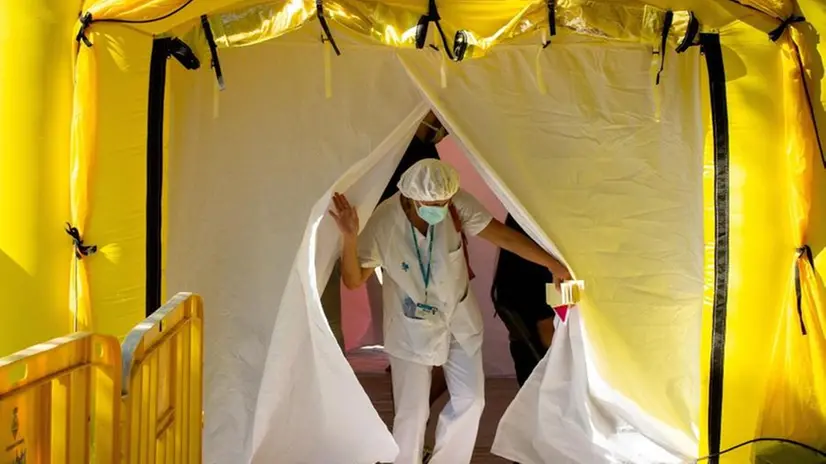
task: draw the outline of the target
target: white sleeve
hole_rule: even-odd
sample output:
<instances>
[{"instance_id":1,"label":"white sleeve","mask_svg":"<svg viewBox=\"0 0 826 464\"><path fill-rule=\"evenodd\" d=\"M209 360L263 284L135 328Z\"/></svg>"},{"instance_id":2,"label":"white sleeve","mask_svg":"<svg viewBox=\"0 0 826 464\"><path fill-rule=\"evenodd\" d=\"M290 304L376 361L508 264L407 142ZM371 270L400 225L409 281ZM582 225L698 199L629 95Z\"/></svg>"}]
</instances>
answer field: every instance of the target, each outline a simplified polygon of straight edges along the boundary
<instances>
[{"instance_id":1,"label":"white sleeve","mask_svg":"<svg viewBox=\"0 0 826 464\"><path fill-rule=\"evenodd\" d=\"M461 190L453 197L452 201L456 209L463 226L465 233L471 236L477 235L489 225L493 217L476 198L462 190Z\"/></svg>"},{"instance_id":2,"label":"white sleeve","mask_svg":"<svg viewBox=\"0 0 826 464\"><path fill-rule=\"evenodd\" d=\"M377 229L375 222L371 217L364 229L359 235L358 240L358 256L360 264L362 268L377 268L382 266L382 261L376 235Z\"/></svg>"}]
</instances>

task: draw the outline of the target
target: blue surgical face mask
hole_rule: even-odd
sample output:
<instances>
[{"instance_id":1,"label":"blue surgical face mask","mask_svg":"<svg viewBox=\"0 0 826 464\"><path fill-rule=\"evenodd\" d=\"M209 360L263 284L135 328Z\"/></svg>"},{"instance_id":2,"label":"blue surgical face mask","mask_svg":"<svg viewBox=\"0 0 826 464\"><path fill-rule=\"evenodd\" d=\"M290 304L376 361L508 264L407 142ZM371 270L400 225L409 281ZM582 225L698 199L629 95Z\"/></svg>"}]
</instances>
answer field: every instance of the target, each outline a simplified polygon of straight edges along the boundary
<instances>
[{"instance_id":1,"label":"blue surgical face mask","mask_svg":"<svg viewBox=\"0 0 826 464\"><path fill-rule=\"evenodd\" d=\"M420 205L417 210L419 216L430 225L434 226L442 222L446 217L448 210L447 206L434 206Z\"/></svg>"}]
</instances>

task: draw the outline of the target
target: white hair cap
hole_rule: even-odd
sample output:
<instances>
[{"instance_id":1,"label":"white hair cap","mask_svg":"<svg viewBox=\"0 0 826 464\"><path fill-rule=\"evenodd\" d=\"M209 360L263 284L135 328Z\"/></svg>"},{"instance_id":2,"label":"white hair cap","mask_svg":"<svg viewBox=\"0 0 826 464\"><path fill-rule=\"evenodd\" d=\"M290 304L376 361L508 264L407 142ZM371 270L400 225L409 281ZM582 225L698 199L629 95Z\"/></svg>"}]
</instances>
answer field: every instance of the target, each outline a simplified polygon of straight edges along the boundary
<instances>
[{"instance_id":1,"label":"white hair cap","mask_svg":"<svg viewBox=\"0 0 826 464\"><path fill-rule=\"evenodd\" d=\"M402 195L416 201L443 201L451 199L459 190L459 177L457 171L451 166L437 159L425 159L416 163L403 173L397 186Z\"/></svg>"}]
</instances>

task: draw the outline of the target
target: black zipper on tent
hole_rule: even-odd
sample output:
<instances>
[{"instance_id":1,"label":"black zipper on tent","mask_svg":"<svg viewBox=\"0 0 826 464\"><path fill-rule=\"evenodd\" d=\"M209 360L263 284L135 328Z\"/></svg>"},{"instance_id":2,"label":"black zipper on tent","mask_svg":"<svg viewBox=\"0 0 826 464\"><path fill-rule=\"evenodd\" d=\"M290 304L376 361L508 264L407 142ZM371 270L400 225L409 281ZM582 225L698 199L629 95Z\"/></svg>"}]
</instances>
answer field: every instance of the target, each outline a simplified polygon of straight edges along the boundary
<instances>
[{"instance_id":1,"label":"black zipper on tent","mask_svg":"<svg viewBox=\"0 0 826 464\"><path fill-rule=\"evenodd\" d=\"M728 293L729 249L730 230L729 215L729 151L730 145L725 72L719 34L700 34L700 42L707 65L711 106L714 143L714 186L715 220L714 291L712 321L712 332L708 397L708 454L712 456L709 460L712 464L718 463L721 444L726 328Z\"/></svg>"},{"instance_id":2,"label":"black zipper on tent","mask_svg":"<svg viewBox=\"0 0 826 464\"><path fill-rule=\"evenodd\" d=\"M170 39L164 38L154 40L151 54L149 78L146 177L147 181L146 214L146 284L145 310L148 317L161 306L162 263L162 213L164 110L167 61L169 54Z\"/></svg>"}]
</instances>

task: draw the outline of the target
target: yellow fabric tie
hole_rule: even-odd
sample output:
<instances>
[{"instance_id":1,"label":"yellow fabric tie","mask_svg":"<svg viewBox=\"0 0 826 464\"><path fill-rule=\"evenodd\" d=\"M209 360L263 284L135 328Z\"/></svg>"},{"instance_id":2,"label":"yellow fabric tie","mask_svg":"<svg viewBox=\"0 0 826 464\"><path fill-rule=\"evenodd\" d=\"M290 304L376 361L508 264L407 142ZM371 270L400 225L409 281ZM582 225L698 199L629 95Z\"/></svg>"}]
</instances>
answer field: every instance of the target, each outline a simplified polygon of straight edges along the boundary
<instances>
[{"instance_id":1,"label":"yellow fabric tie","mask_svg":"<svg viewBox=\"0 0 826 464\"><path fill-rule=\"evenodd\" d=\"M325 44L324 45L323 57L324 61L324 77L325 97L329 100L332 96L332 62L331 45Z\"/></svg>"},{"instance_id":2,"label":"yellow fabric tie","mask_svg":"<svg viewBox=\"0 0 826 464\"><path fill-rule=\"evenodd\" d=\"M213 90L213 119L218 119L220 111L220 94L221 90L217 81L213 80L212 82Z\"/></svg>"},{"instance_id":3,"label":"yellow fabric tie","mask_svg":"<svg viewBox=\"0 0 826 464\"><path fill-rule=\"evenodd\" d=\"M547 86L544 79L544 75L541 68L541 61L542 55L545 50L547 41L547 32L543 28L541 35L541 43L539 47L535 56L535 74L537 86L540 94L543 95L547 95Z\"/></svg>"}]
</instances>

